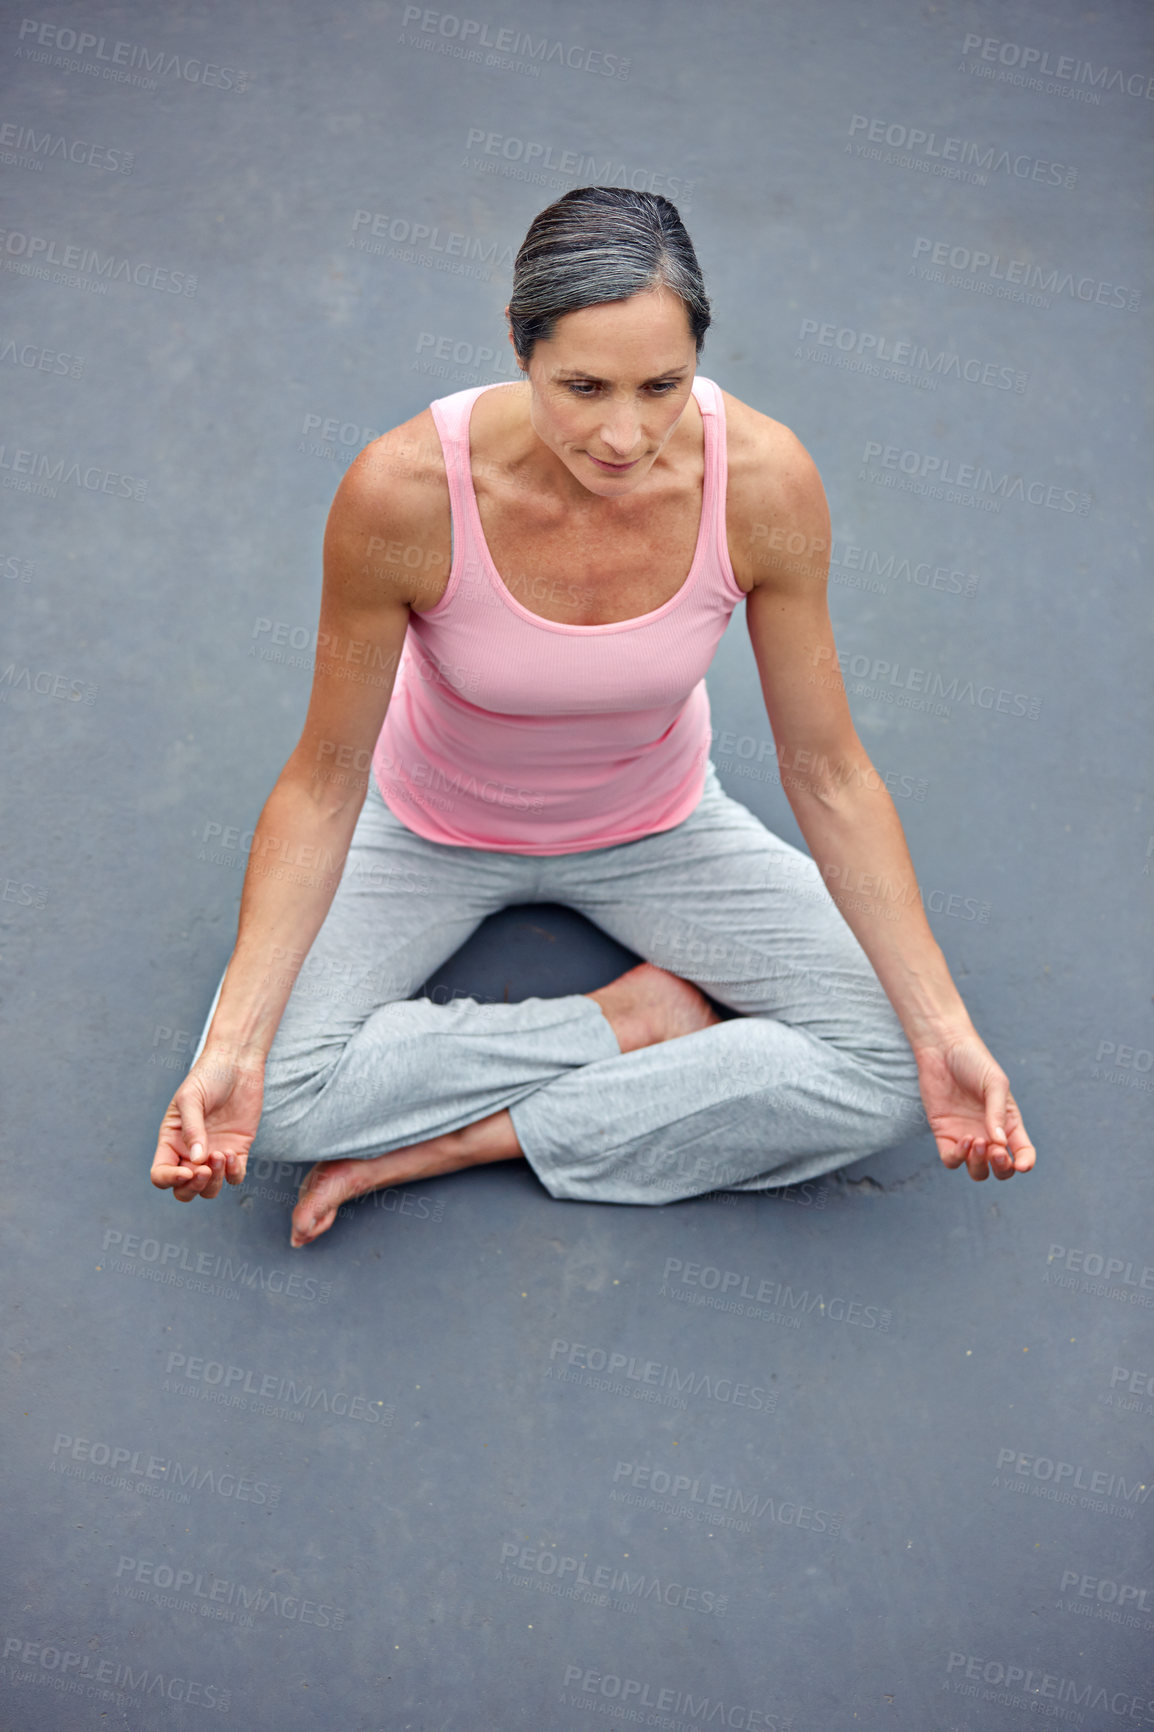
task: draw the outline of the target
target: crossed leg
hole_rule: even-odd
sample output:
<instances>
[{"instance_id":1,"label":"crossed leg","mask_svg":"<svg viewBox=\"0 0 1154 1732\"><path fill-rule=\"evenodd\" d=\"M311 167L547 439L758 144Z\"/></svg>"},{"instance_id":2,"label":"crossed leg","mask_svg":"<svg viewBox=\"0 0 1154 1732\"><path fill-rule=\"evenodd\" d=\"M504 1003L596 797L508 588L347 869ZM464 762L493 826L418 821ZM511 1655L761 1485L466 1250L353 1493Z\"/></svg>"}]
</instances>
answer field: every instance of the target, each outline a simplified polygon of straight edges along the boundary
<instances>
[{"instance_id":1,"label":"crossed leg","mask_svg":"<svg viewBox=\"0 0 1154 1732\"><path fill-rule=\"evenodd\" d=\"M657 1204L715 1189L768 1189L826 1172L914 1133L924 1125L913 1055L875 974L826 892L814 863L770 833L710 777L699 808L677 829L606 850L540 858L428 844L403 826L370 790L335 901L296 983L269 1056L264 1112L253 1152L300 1162L307 1175L294 1213L292 1243L303 1246L328 1230L343 1201L367 1191L492 1161L526 1158L552 1196ZM600 991L509 1003L432 1004L409 996L498 907L539 901L570 905L646 961ZM736 1014L723 1027L709 999ZM682 1035L690 1041L683 1054L667 1044Z\"/></svg>"},{"instance_id":2,"label":"crossed leg","mask_svg":"<svg viewBox=\"0 0 1154 1732\"><path fill-rule=\"evenodd\" d=\"M343 1202L377 1189L461 1170L469 1166L524 1157L510 1113L504 1110L466 1126L370 1159L319 1161L304 1177L293 1216L291 1242L295 1248L313 1242L332 1225ZM611 1027L623 1054L703 1029L721 1020L705 996L689 982L649 963L642 963L602 989L585 995L598 1004Z\"/></svg>"}]
</instances>

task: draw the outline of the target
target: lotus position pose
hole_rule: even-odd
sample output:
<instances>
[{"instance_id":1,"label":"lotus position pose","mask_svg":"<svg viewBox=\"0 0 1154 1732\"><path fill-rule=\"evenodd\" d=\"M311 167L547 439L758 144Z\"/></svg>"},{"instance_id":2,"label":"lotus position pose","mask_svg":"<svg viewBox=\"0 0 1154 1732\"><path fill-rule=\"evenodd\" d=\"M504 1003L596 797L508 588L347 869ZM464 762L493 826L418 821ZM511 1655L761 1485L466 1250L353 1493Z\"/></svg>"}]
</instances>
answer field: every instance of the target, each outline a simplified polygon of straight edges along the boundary
<instances>
[{"instance_id":1,"label":"lotus position pose","mask_svg":"<svg viewBox=\"0 0 1154 1732\"><path fill-rule=\"evenodd\" d=\"M655 1205L716 1190L766 1190L816 1177L930 1128L945 1166L1006 1180L1036 1159L1003 1070L980 1039L927 924L899 817L851 722L827 607L830 519L815 464L792 432L695 372L710 314L696 255L675 207L663 197L604 186L570 190L535 218L517 257L506 317L521 377L450 394L364 448L339 484L327 522L316 668L305 725L253 831L235 944L191 1065L165 1114L150 1177L184 1202L242 1182L249 1153L308 1165L291 1223L294 1246L324 1234L349 1197L480 1163L524 1158L553 1197ZM411 996L495 909L538 901L571 905L645 961L599 991L507 1003ZM758 754L778 774L810 853L782 841L721 787L713 762L705 676L733 608L743 603L771 731Z\"/></svg>"}]
</instances>

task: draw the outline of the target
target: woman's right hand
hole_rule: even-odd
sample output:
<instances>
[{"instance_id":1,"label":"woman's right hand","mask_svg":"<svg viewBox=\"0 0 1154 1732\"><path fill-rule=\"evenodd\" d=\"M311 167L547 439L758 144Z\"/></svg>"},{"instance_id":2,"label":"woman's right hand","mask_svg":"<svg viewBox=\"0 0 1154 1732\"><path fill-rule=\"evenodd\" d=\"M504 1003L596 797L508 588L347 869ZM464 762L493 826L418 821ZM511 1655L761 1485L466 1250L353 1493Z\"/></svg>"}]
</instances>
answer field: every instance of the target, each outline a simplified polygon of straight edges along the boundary
<instances>
[{"instance_id":1,"label":"woman's right hand","mask_svg":"<svg viewBox=\"0 0 1154 1732\"><path fill-rule=\"evenodd\" d=\"M230 1053L206 1046L177 1090L164 1117L151 1170L151 1181L156 1188L171 1188L177 1200L187 1202L198 1196L208 1200L217 1196L225 1179L233 1186L243 1182L248 1153L255 1136L262 1112L264 1064L234 1058Z\"/></svg>"}]
</instances>

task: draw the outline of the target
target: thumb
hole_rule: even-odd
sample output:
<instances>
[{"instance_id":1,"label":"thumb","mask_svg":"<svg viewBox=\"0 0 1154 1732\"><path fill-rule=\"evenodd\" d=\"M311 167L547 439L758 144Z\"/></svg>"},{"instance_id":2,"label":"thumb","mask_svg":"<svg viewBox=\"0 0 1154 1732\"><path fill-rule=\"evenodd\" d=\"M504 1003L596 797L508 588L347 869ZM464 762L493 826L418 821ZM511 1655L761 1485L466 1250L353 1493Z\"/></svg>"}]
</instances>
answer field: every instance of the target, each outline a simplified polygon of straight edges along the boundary
<instances>
[{"instance_id":1,"label":"thumb","mask_svg":"<svg viewBox=\"0 0 1154 1732\"><path fill-rule=\"evenodd\" d=\"M1008 1079L1001 1075L994 1075L986 1089L985 1110L986 1129L989 1140L993 1143L1005 1146L1007 1141L1005 1129L1006 1106L1009 1090Z\"/></svg>"},{"instance_id":2,"label":"thumb","mask_svg":"<svg viewBox=\"0 0 1154 1732\"><path fill-rule=\"evenodd\" d=\"M987 1155L992 1168L998 1176L1007 1176L1015 1170L1016 1162L1014 1155L1009 1148L1005 1127L1006 1109L1009 1092L1008 1079L1000 1073L992 1078L986 1092L985 1104L988 1139Z\"/></svg>"},{"instance_id":3,"label":"thumb","mask_svg":"<svg viewBox=\"0 0 1154 1732\"><path fill-rule=\"evenodd\" d=\"M192 1092L179 1102L180 1133L190 1160L195 1165L201 1163L207 1158L207 1138L202 1105Z\"/></svg>"},{"instance_id":4,"label":"thumb","mask_svg":"<svg viewBox=\"0 0 1154 1732\"><path fill-rule=\"evenodd\" d=\"M954 1170L963 1164L965 1157L964 1139L953 1137L945 1133L935 1133L935 1138L940 1158L948 1170Z\"/></svg>"}]
</instances>

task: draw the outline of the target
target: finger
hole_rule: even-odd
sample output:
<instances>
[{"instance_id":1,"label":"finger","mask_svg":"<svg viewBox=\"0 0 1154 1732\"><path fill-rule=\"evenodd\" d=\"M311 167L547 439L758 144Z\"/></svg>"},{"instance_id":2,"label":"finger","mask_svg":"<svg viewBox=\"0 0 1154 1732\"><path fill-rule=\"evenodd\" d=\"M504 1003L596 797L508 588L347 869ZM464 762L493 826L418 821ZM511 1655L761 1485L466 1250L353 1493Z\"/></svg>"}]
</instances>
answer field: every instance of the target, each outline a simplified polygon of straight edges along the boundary
<instances>
[{"instance_id":1,"label":"finger","mask_svg":"<svg viewBox=\"0 0 1154 1732\"><path fill-rule=\"evenodd\" d=\"M238 1185L242 1183L246 1175L247 1155L243 1153L227 1156L226 1174L229 1185Z\"/></svg>"},{"instance_id":2,"label":"finger","mask_svg":"<svg viewBox=\"0 0 1154 1732\"><path fill-rule=\"evenodd\" d=\"M986 1097L986 1124L988 1133L987 1152L990 1170L998 1180L1003 1180L1012 1177L1015 1170L1014 1159L1008 1148L1008 1140L1006 1134L1007 1106L1010 1098L1008 1080L1003 1076L997 1076L991 1080Z\"/></svg>"},{"instance_id":3,"label":"finger","mask_svg":"<svg viewBox=\"0 0 1154 1732\"><path fill-rule=\"evenodd\" d=\"M202 1109L194 1093L190 1092L189 1097L179 1101L176 1110L179 1120L178 1129L188 1151L188 1158L191 1164L198 1164L204 1157L208 1145Z\"/></svg>"},{"instance_id":4,"label":"finger","mask_svg":"<svg viewBox=\"0 0 1154 1732\"><path fill-rule=\"evenodd\" d=\"M202 1163L195 1168L193 1181L195 1188L191 1194L209 1200L216 1195L220 1187L220 1173L223 1163L223 1157L216 1154L209 1154Z\"/></svg>"},{"instance_id":5,"label":"finger","mask_svg":"<svg viewBox=\"0 0 1154 1732\"><path fill-rule=\"evenodd\" d=\"M226 1161L224 1155L214 1153L209 1156L210 1166L210 1177L200 1194L206 1200L211 1200L217 1196L222 1187L224 1180Z\"/></svg>"},{"instance_id":6,"label":"finger","mask_svg":"<svg viewBox=\"0 0 1154 1732\"><path fill-rule=\"evenodd\" d=\"M979 1183L985 1181L989 1175L989 1168L987 1162L987 1145L984 1138L970 1138L971 1146L967 1159L967 1165L971 1178Z\"/></svg>"},{"instance_id":7,"label":"finger","mask_svg":"<svg viewBox=\"0 0 1154 1732\"><path fill-rule=\"evenodd\" d=\"M174 1187L173 1194L177 1201L188 1202L200 1195L203 1188L203 1183L197 1173L191 1180Z\"/></svg>"},{"instance_id":8,"label":"finger","mask_svg":"<svg viewBox=\"0 0 1154 1732\"><path fill-rule=\"evenodd\" d=\"M207 1157L204 1161L191 1169L191 1176L173 1191L179 1201L190 1201L204 1193L212 1179L212 1164Z\"/></svg>"},{"instance_id":9,"label":"finger","mask_svg":"<svg viewBox=\"0 0 1154 1732\"><path fill-rule=\"evenodd\" d=\"M186 1165L154 1165L150 1175L152 1183L158 1188L171 1188L179 1182L185 1182L193 1176L193 1169Z\"/></svg>"},{"instance_id":10,"label":"finger","mask_svg":"<svg viewBox=\"0 0 1154 1732\"><path fill-rule=\"evenodd\" d=\"M1036 1158L1036 1151L1029 1139L1016 1106L1011 1095L1009 1102L1010 1127L1008 1140L1016 1171L1025 1172L1033 1168Z\"/></svg>"},{"instance_id":11,"label":"finger","mask_svg":"<svg viewBox=\"0 0 1154 1732\"><path fill-rule=\"evenodd\" d=\"M955 1170L966 1161L968 1139L960 1139L956 1141L944 1139L937 1139L939 1151L943 1163L949 1170Z\"/></svg>"},{"instance_id":12,"label":"finger","mask_svg":"<svg viewBox=\"0 0 1154 1732\"><path fill-rule=\"evenodd\" d=\"M1013 1157L1009 1150L1001 1146L986 1145L986 1156L990 1170L996 1178L1004 1178L1013 1176L1015 1169Z\"/></svg>"},{"instance_id":13,"label":"finger","mask_svg":"<svg viewBox=\"0 0 1154 1732\"><path fill-rule=\"evenodd\" d=\"M993 1144L1005 1145L1007 1140L1005 1127L1007 1102L1009 1094L1008 1079L1001 1075L996 1075L990 1080L985 1099L985 1122L989 1140Z\"/></svg>"},{"instance_id":14,"label":"finger","mask_svg":"<svg viewBox=\"0 0 1154 1732\"><path fill-rule=\"evenodd\" d=\"M991 1171L997 1179L1005 1179L1013 1176L1015 1169L1013 1158L1006 1147L1002 1145L989 1144L987 1150L987 1154Z\"/></svg>"}]
</instances>

